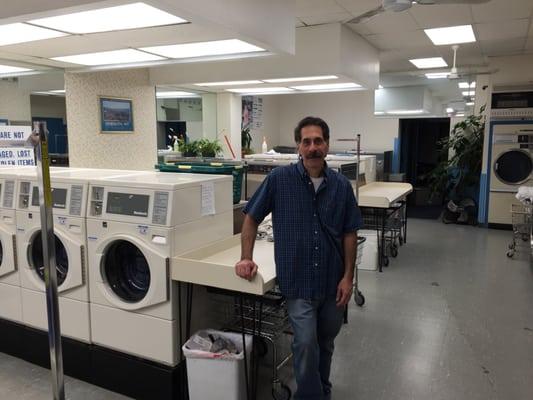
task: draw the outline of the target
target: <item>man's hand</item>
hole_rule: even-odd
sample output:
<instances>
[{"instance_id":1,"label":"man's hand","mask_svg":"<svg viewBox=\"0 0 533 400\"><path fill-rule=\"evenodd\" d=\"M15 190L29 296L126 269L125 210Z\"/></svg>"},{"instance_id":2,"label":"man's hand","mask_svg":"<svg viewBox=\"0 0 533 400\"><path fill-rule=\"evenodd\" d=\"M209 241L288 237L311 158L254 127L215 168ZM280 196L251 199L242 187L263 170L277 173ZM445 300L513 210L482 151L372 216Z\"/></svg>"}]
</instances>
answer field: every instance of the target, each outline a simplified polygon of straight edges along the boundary
<instances>
[{"instance_id":1,"label":"man's hand","mask_svg":"<svg viewBox=\"0 0 533 400\"><path fill-rule=\"evenodd\" d=\"M249 281L253 279L257 273L258 267L254 261L250 259L243 259L235 265L235 273L240 277Z\"/></svg>"},{"instance_id":2,"label":"man's hand","mask_svg":"<svg viewBox=\"0 0 533 400\"><path fill-rule=\"evenodd\" d=\"M351 298L353 288L353 284L352 279L347 278L343 277L341 281L339 282L337 290L336 303L337 307L346 306Z\"/></svg>"}]
</instances>

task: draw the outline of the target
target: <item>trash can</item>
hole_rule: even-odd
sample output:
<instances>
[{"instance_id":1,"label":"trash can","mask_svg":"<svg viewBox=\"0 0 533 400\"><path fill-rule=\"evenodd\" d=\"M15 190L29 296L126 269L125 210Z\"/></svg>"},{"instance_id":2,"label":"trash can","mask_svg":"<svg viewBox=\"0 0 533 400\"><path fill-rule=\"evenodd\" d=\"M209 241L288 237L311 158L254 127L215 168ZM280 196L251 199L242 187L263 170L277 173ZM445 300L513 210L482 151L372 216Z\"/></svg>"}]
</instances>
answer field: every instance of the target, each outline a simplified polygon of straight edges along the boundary
<instances>
[{"instance_id":1,"label":"trash can","mask_svg":"<svg viewBox=\"0 0 533 400\"><path fill-rule=\"evenodd\" d=\"M182 349L186 360L188 380L189 396L190 400L247 400L242 334L212 330L203 330L196 333L183 345ZM221 337L230 341L235 345L237 353L233 354L223 353L215 353L198 349L207 343L204 342L209 335L213 337ZM246 335L245 340L248 368L248 372L250 375L250 359L253 341L251 335Z\"/></svg>"}]
</instances>

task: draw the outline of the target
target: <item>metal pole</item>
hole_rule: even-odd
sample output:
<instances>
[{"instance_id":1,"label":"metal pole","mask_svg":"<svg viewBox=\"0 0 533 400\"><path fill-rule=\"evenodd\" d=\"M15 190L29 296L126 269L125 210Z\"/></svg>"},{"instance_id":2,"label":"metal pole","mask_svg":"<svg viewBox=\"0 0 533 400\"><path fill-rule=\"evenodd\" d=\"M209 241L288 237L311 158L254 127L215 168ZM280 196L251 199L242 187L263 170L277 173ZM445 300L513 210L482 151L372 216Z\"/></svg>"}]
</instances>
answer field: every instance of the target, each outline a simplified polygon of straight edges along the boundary
<instances>
[{"instance_id":1,"label":"metal pole","mask_svg":"<svg viewBox=\"0 0 533 400\"><path fill-rule=\"evenodd\" d=\"M358 202L359 200L359 181L360 161L360 134L356 134L356 139L357 145L356 149L357 153L357 163L356 188L356 198Z\"/></svg>"},{"instance_id":2,"label":"metal pole","mask_svg":"<svg viewBox=\"0 0 533 400\"><path fill-rule=\"evenodd\" d=\"M48 333L52 378L53 400L65 400L62 350L57 283L55 244L55 238L53 226L52 202L47 133L42 123L35 123L33 134L38 141L35 147L39 193L39 198L42 234L42 242L48 322Z\"/></svg>"}]
</instances>

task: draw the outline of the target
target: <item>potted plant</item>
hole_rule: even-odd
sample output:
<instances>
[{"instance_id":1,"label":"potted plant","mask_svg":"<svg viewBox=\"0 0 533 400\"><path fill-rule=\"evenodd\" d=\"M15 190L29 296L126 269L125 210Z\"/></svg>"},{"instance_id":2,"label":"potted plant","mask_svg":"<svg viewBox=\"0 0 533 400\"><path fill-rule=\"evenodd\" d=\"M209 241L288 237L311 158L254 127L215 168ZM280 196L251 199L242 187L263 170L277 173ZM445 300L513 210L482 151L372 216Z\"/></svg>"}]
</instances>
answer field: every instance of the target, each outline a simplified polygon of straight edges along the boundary
<instances>
[{"instance_id":1,"label":"potted plant","mask_svg":"<svg viewBox=\"0 0 533 400\"><path fill-rule=\"evenodd\" d=\"M251 148L252 137L250 133L250 128L246 128L241 131L241 148L242 154L243 156L247 154L253 154L253 150Z\"/></svg>"},{"instance_id":2,"label":"potted plant","mask_svg":"<svg viewBox=\"0 0 533 400\"><path fill-rule=\"evenodd\" d=\"M182 152L183 156L186 157L194 157L198 156L199 152L198 143L197 141L187 142L186 142L182 139L178 139L179 141L178 148L180 152Z\"/></svg>"},{"instance_id":3,"label":"potted plant","mask_svg":"<svg viewBox=\"0 0 533 400\"><path fill-rule=\"evenodd\" d=\"M445 200L454 202L458 204L466 199L477 201L482 162L485 121L483 112L486 107L482 107L479 115L471 115L454 126L449 137L444 138L438 143L441 147L442 161L427 175L433 197L437 195L443 195Z\"/></svg>"},{"instance_id":4,"label":"potted plant","mask_svg":"<svg viewBox=\"0 0 533 400\"><path fill-rule=\"evenodd\" d=\"M217 139L213 140L210 140L206 138L202 138L197 143L198 149L200 153L203 157L209 157L213 158L222 151L222 147Z\"/></svg>"}]
</instances>

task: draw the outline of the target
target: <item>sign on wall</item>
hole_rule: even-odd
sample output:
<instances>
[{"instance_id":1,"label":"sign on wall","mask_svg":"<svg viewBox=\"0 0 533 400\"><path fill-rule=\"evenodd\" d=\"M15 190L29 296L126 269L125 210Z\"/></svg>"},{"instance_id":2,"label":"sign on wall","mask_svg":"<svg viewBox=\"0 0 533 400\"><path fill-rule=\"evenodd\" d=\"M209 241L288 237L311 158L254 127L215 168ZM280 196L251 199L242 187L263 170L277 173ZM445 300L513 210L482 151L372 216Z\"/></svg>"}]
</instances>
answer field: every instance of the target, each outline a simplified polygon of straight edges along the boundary
<instances>
[{"instance_id":1,"label":"sign on wall","mask_svg":"<svg viewBox=\"0 0 533 400\"><path fill-rule=\"evenodd\" d=\"M13 147L9 147L9 143L16 141L24 142L29 140L32 130L30 126L0 126L0 167L13 166L32 166L36 165L35 162L34 151L32 147L25 147L21 146Z\"/></svg>"},{"instance_id":2,"label":"sign on wall","mask_svg":"<svg viewBox=\"0 0 533 400\"><path fill-rule=\"evenodd\" d=\"M263 126L263 100L261 97L253 96L242 96L242 121L241 128L242 130L249 129L261 129Z\"/></svg>"}]
</instances>

